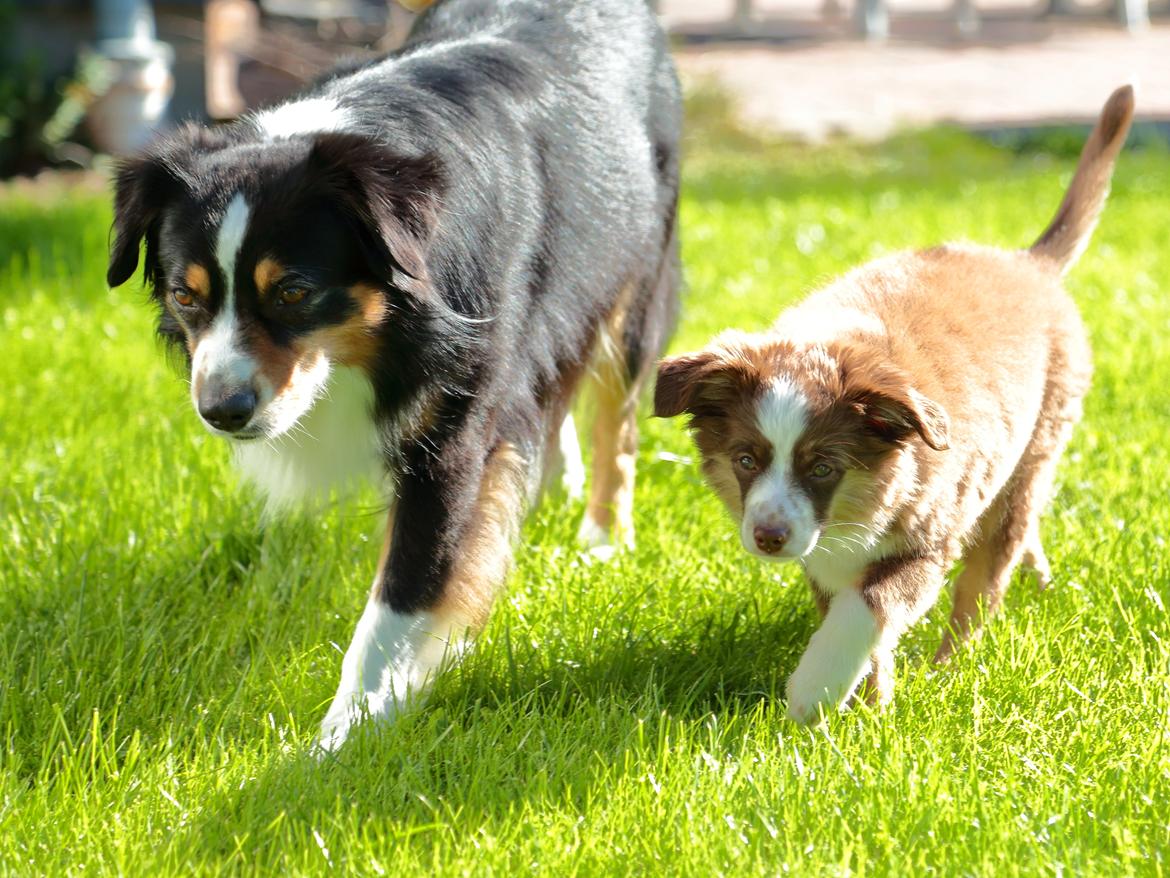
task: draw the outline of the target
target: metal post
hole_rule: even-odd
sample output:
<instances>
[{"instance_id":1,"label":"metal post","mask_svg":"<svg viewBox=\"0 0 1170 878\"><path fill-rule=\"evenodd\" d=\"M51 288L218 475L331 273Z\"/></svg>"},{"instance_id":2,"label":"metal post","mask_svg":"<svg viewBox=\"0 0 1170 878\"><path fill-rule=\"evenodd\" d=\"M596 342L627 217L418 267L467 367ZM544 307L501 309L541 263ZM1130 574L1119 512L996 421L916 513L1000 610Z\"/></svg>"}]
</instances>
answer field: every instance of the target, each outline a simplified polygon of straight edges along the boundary
<instances>
[{"instance_id":1,"label":"metal post","mask_svg":"<svg viewBox=\"0 0 1170 878\"><path fill-rule=\"evenodd\" d=\"M855 25L859 34L866 39L872 41L883 41L888 38L889 28L888 10L883 0L857 0L855 7Z\"/></svg>"},{"instance_id":2,"label":"metal post","mask_svg":"<svg viewBox=\"0 0 1170 878\"><path fill-rule=\"evenodd\" d=\"M736 27L741 30L747 30L751 22L753 13L753 0L735 0L734 12L733 16Z\"/></svg>"},{"instance_id":3,"label":"metal post","mask_svg":"<svg viewBox=\"0 0 1170 878\"><path fill-rule=\"evenodd\" d=\"M173 89L172 63L173 51L169 45L157 40L154 16L148 0L95 0L96 36L93 51L109 68L110 87L91 107L88 116L88 128L99 148L116 153L132 151L145 144L163 117Z\"/></svg>"},{"instance_id":4,"label":"metal post","mask_svg":"<svg viewBox=\"0 0 1170 878\"><path fill-rule=\"evenodd\" d=\"M1119 23L1129 31L1138 31L1148 29L1150 22L1147 0L1116 0L1116 13Z\"/></svg>"},{"instance_id":5,"label":"metal post","mask_svg":"<svg viewBox=\"0 0 1170 878\"><path fill-rule=\"evenodd\" d=\"M979 31L980 21L973 0L954 0L952 11L956 28L959 35L963 37L972 37Z\"/></svg>"}]
</instances>

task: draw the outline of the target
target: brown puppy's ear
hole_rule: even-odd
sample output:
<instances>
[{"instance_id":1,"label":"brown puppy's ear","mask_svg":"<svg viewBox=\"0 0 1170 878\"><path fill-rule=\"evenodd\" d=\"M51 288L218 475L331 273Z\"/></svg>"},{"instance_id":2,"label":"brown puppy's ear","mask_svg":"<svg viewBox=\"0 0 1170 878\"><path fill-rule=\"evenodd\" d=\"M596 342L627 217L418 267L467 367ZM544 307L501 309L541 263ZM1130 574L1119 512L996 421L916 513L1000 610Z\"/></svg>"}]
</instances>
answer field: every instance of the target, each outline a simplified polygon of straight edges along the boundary
<instances>
[{"instance_id":1,"label":"brown puppy's ear","mask_svg":"<svg viewBox=\"0 0 1170 878\"><path fill-rule=\"evenodd\" d=\"M928 446L935 450L947 450L949 446L949 420L945 411L936 403L919 393L913 388L908 386L897 390L890 389L861 391L853 397L852 403L870 431L887 441L899 442L916 432Z\"/></svg>"},{"instance_id":2,"label":"brown puppy's ear","mask_svg":"<svg viewBox=\"0 0 1170 878\"><path fill-rule=\"evenodd\" d=\"M673 417L689 411L698 394L703 375L717 358L717 354L711 351L701 351L663 359L659 364L654 396L654 413L656 417L664 418Z\"/></svg>"},{"instance_id":3,"label":"brown puppy's ear","mask_svg":"<svg viewBox=\"0 0 1170 878\"><path fill-rule=\"evenodd\" d=\"M439 158L431 156L412 157L395 154L382 144L362 135L336 132L318 135L314 142L308 165L308 175L351 219L372 268L389 283L394 269L418 280L425 277L427 250L437 219L443 177Z\"/></svg>"},{"instance_id":4,"label":"brown puppy's ear","mask_svg":"<svg viewBox=\"0 0 1170 878\"><path fill-rule=\"evenodd\" d=\"M711 349L664 359L660 364L655 391L655 415L659 417L672 417L685 412L696 418L721 417L741 399L755 395L759 391L761 380L759 367L737 339L719 342Z\"/></svg>"}]
</instances>

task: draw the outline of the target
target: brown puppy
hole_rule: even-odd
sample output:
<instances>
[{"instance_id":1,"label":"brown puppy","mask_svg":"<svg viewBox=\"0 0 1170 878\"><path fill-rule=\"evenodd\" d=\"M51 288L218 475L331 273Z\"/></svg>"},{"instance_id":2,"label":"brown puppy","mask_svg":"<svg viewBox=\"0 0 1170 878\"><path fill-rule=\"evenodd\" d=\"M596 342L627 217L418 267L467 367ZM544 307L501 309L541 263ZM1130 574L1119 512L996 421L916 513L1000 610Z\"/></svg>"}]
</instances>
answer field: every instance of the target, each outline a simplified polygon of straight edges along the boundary
<instances>
[{"instance_id":1,"label":"brown puppy","mask_svg":"<svg viewBox=\"0 0 1170 878\"><path fill-rule=\"evenodd\" d=\"M772 560L800 560L824 619L788 683L789 716L803 723L845 703L866 676L870 702L886 702L892 695L892 655L900 635L932 606L953 563L965 561L955 587L951 627L936 656L944 660L979 624L981 602L989 613L998 607L1015 567L1023 561L1044 584L1050 575L1039 537L1038 521L1091 379L1087 333L1060 279L1086 245L1107 195L1112 168L1133 118L1133 90L1126 85L1110 97L1081 157L1074 179L1053 222L1029 250L1011 252L956 244L885 258L861 267L787 311L763 334L726 332L704 350L666 359L659 366L654 412L663 418L687 413L707 479L740 524L740 538L748 552Z\"/></svg>"}]
</instances>

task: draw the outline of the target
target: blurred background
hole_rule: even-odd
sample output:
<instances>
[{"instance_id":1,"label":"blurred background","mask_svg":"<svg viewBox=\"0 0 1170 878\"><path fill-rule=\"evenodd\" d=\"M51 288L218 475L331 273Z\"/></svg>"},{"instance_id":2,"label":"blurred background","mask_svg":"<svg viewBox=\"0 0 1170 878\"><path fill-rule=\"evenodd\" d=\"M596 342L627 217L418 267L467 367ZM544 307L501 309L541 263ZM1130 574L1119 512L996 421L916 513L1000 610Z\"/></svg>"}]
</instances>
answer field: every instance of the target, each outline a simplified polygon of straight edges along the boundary
<instances>
[{"instance_id":1,"label":"blurred background","mask_svg":"<svg viewBox=\"0 0 1170 878\"><path fill-rule=\"evenodd\" d=\"M689 90L724 93L743 123L780 136L816 143L835 138L880 139L896 130L948 123L994 132L1025 131L1058 123L1088 123L1113 85L1135 77L1141 85L1139 107L1147 128L1165 137L1170 116L1170 0L659 0L655 5L676 46L677 60ZM156 129L187 119L226 120L292 93L343 57L375 55L397 47L409 29L413 14L389 0L0 0L0 177L35 174L47 168L91 168L97 155L122 153L143 145Z\"/></svg>"}]
</instances>

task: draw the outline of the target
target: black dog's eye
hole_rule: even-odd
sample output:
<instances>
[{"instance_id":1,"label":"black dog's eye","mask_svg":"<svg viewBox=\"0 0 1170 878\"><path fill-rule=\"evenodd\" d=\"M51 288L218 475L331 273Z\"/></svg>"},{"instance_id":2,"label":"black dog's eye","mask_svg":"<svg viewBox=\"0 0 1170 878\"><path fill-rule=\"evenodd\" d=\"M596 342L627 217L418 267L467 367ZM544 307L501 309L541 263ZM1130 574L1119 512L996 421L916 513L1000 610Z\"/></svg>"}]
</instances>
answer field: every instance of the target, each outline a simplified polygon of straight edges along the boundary
<instances>
[{"instance_id":1,"label":"black dog's eye","mask_svg":"<svg viewBox=\"0 0 1170 878\"><path fill-rule=\"evenodd\" d=\"M172 290L172 298L179 307L185 309L189 309L195 306L196 301L196 297L190 290L181 287Z\"/></svg>"},{"instance_id":2,"label":"black dog's eye","mask_svg":"<svg viewBox=\"0 0 1170 878\"><path fill-rule=\"evenodd\" d=\"M833 474L834 470L832 466L824 462L816 464L811 471L812 478L823 479L827 478Z\"/></svg>"},{"instance_id":3,"label":"black dog's eye","mask_svg":"<svg viewBox=\"0 0 1170 878\"><path fill-rule=\"evenodd\" d=\"M280 289L277 295L277 301L279 305L286 306L294 306L302 303L309 297L309 291L305 288L301 286L288 286Z\"/></svg>"},{"instance_id":4,"label":"black dog's eye","mask_svg":"<svg viewBox=\"0 0 1170 878\"><path fill-rule=\"evenodd\" d=\"M754 457L745 453L739 457L736 462L740 468L747 472L754 472L757 468L757 463Z\"/></svg>"}]
</instances>

